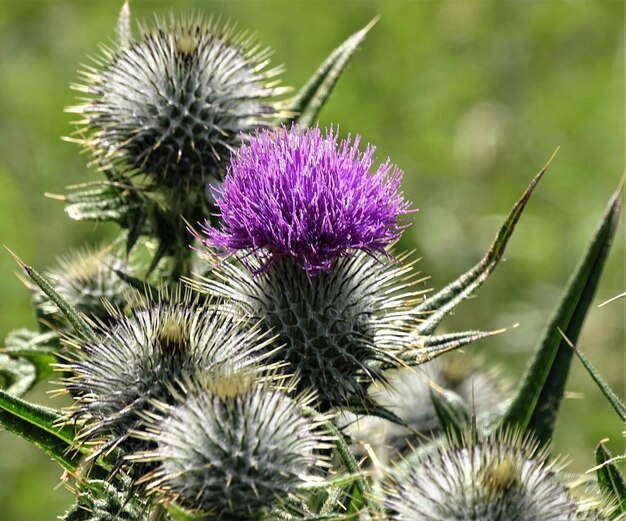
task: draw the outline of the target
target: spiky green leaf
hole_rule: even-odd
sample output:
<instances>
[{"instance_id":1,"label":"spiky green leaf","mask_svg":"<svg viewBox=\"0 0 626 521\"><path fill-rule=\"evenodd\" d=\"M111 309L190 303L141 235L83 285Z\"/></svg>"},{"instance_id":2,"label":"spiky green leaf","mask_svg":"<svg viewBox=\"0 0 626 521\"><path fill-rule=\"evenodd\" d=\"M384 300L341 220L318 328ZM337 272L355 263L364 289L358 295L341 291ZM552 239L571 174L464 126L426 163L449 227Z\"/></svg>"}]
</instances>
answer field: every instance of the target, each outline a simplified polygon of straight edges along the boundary
<instances>
[{"instance_id":1,"label":"spiky green leaf","mask_svg":"<svg viewBox=\"0 0 626 521\"><path fill-rule=\"evenodd\" d=\"M52 300L74 328L75 332L86 339L97 340L96 336L92 328L81 314L57 292L49 282L32 267L27 265L13 254L15 258L25 272L31 279L42 291L46 295Z\"/></svg>"},{"instance_id":2,"label":"spiky green leaf","mask_svg":"<svg viewBox=\"0 0 626 521\"><path fill-rule=\"evenodd\" d=\"M16 396L22 396L34 386L37 381L37 371L34 365L24 358L17 358L0 353L0 388L5 390L9 394Z\"/></svg>"},{"instance_id":3,"label":"spiky green leaf","mask_svg":"<svg viewBox=\"0 0 626 521\"><path fill-rule=\"evenodd\" d=\"M444 389L439 390L431 389L431 399L443 431L452 434L460 439L465 431L466 433L471 422L471 415L463 399L457 394L452 391Z\"/></svg>"},{"instance_id":4,"label":"spiky green leaf","mask_svg":"<svg viewBox=\"0 0 626 521\"><path fill-rule=\"evenodd\" d=\"M114 269L113 270L120 279L126 283L132 288L136 290L149 301L155 300L160 293L158 289L150 284L144 280L131 276L120 270Z\"/></svg>"},{"instance_id":5,"label":"spiky green leaf","mask_svg":"<svg viewBox=\"0 0 626 521\"><path fill-rule=\"evenodd\" d=\"M596 471L599 485L601 489L616 501L616 508L611 517L616 520L620 516L626 514L626 480L618 467L612 460L611 454L601 441L597 446L595 454L596 462L599 466Z\"/></svg>"},{"instance_id":6,"label":"spiky green leaf","mask_svg":"<svg viewBox=\"0 0 626 521\"><path fill-rule=\"evenodd\" d=\"M354 487L362 498L362 504L369 514L375 518L381 513L381 507L373 500L374 494L371 486L367 479L362 475L362 472L344 436L339 430L332 420L328 420L323 423L325 428L333 439L337 453L349 473L356 476ZM315 418L320 415L316 410L307 406L303 406L303 412L309 416Z\"/></svg>"},{"instance_id":7,"label":"spiky green leaf","mask_svg":"<svg viewBox=\"0 0 626 521\"><path fill-rule=\"evenodd\" d=\"M71 219L79 221L85 220L105 222L116 222L123 227L136 226L141 208L141 202L135 191L124 190L117 186L107 183L95 187L91 186L71 193L61 198L66 202L65 211Z\"/></svg>"},{"instance_id":8,"label":"spiky green leaf","mask_svg":"<svg viewBox=\"0 0 626 521\"><path fill-rule=\"evenodd\" d=\"M67 470L74 471L78 466L78 455L71 453L70 446L74 438L74 430L69 426L58 427L61 416L59 412L53 409L29 403L17 397L0 390L0 422L7 430L36 445L56 460Z\"/></svg>"},{"instance_id":9,"label":"spiky green leaf","mask_svg":"<svg viewBox=\"0 0 626 521\"><path fill-rule=\"evenodd\" d=\"M136 244L140 237L145 231L146 215L142 212L137 212L136 218L131 221L129 225L126 237L126 254L128 255Z\"/></svg>"},{"instance_id":10,"label":"spiky green leaf","mask_svg":"<svg viewBox=\"0 0 626 521\"><path fill-rule=\"evenodd\" d=\"M25 329L11 331L5 340L5 347L3 350L6 354L24 359L36 370L35 381L31 383L33 384L46 378L52 373L52 364L57 361L56 354L58 353L59 339L58 333L51 331L42 333ZM13 394L21 395L23 393L16 393L14 389L9 391Z\"/></svg>"},{"instance_id":11,"label":"spiky green leaf","mask_svg":"<svg viewBox=\"0 0 626 521\"><path fill-rule=\"evenodd\" d=\"M349 497L351 498L347 510L347 515L348 519L353 518L358 518L363 508L363 494L361 490L355 485L352 492Z\"/></svg>"},{"instance_id":12,"label":"spiky green leaf","mask_svg":"<svg viewBox=\"0 0 626 521\"><path fill-rule=\"evenodd\" d=\"M310 126L315 120L319 112L328 99L334 86L358 47L377 20L375 19L365 27L348 38L344 43L334 50L302 88L287 108L288 112L293 115L283 120L283 124L299 123L305 126Z\"/></svg>"},{"instance_id":13,"label":"spiky green leaf","mask_svg":"<svg viewBox=\"0 0 626 521\"><path fill-rule=\"evenodd\" d=\"M161 260L165 257L170 247L170 246L161 240L158 245L157 249L152 258L146 274L146 278L149 277L156 268Z\"/></svg>"},{"instance_id":14,"label":"spiky green leaf","mask_svg":"<svg viewBox=\"0 0 626 521\"><path fill-rule=\"evenodd\" d=\"M495 269L502 257L508 242L522 213L526 206L535 188L552 161L553 155L548 162L534 178L521 197L513 207L506 220L498 232L489 250L479 263L456 280L425 300L414 309L414 314L425 318L415 330L415 336L430 335L445 316L461 302L473 294L476 289L484 282Z\"/></svg>"},{"instance_id":15,"label":"spiky green leaf","mask_svg":"<svg viewBox=\"0 0 626 521\"><path fill-rule=\"evenodd\" d=\"M406 426L406 423L397 415L392 411L384 407L378 405L366 397L362 399L358 402L350 403L345 407L347 411L357 415L366 415L378 417L402 426Z\"/></svg>"},{"instance_id":16,"label":"spiky green leaf","mask_svg":"<svg viewBox=\"0 0 626 521\"><path fill-rule=\"evenodd\" d=\"M207 517L197 514L195 514L189 511L182 508L177 505L171 503L164 506L172 520L177 521L201 521Z\"/></svg>"},{"instance_id":17,"label":"spiky green leaf","mask_svg":"<svg viewBox=\"0 0 626 521\"><path fill-rule=\"evenodd\" d=\"M502 424L519 426L523 431L534 431L540 442L548 442L552 436L554 424L563 395L573 352L563 335L575 343L594 295L618 224L621 205L621 189L614 194L587 250L570 279L559 304L545 330L542 338L534 351L534 356L511 403L501 418Z\"/></svg>"},{"instance_id":18,"label":"spiky green leaf","mask_svg":"<svg viewBox=\"0 0 626 521\"><path fill-rule=\"evenodd\" d=\"M445 353L500 333L506 330L496 330L492 331L468 331L451 333L439 335L422 336L412 341L411 345L404 352L397 354L397 359L410 366L420 365L437 357ZM397 361L392 362L394 363L382 364L383 369L389 369L397 366Z\"/></svg>"},{"instance_id":19,"label":"spiky green leaf","mask_svg":"<svg viewBox=\"0 0 626 521\"><path fill-rule=\"evenodd\" d=\"M149 521L163 518L158 511L161 507L157 506L152 509L148 507L147 501L133 491L131 480L127 477L119 476L115 481L90 479L81 482L76 502L59 520L64 521Z\"/></svg>"},{"instance_id":20,"label":"spiky green leaf","mask_svg":"<svg viewBox=\"0 0 626 521\"><path fill-rule=\"evenodd\" d=\"M59 334L53 331L40 332L22 328L10 332L5 339L5 347L3 351L9 354L16 356L32 357L42 355L48 355L52 356L58 353Z\"/></svg>"},{"instance_id":21,"label":"spiky green leaf","mask_svg":"<svg viewBox=\"0 0 626 521\"><path fill-rule=\"evenodd\" d=\"M571 346L575 353L581 361L588 372L597 385L608 400L615 411L623 422L626 422L626 406L604 380L584 354L571 343Z\"/></svg>"}]
</instances>

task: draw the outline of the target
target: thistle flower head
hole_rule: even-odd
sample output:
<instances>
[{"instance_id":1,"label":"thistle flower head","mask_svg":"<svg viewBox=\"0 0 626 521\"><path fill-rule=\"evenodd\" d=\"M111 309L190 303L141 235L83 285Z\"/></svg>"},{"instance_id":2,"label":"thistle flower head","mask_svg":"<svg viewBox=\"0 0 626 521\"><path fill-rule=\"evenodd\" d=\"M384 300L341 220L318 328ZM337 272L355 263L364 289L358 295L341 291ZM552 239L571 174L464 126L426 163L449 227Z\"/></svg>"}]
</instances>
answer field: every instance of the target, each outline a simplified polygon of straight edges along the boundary
<instances>
[{"instance_id":1,"label":"thistle flower head","mask_svg":"<svg viewBox=\"0 0 626 521\"><path fill-rule=\"evenodd\" d=\"M408 205L398 191L402 173L388 160L371 173L375 148L369 145L364 152L359 152L360 137L339 141L338 132L329 131L323 136L319 128L305 129L295 127L258 133L232 159L230 173L215 199L224 223L222 230L207 228L209 246L224 248L228 251L249 250L272 260L287 256L311 276L331 269L338 258L348 255L354 250L362 250L371 254L384 254L386 247L399 238L403 225L399 220L400 215L408 211Z\"/></svg>"},{"instance_id":2,"label":"thistle flower head","mask_svg":"<svg viewBox=\"0 0 626 521\"><path fill-rule=\"evenodd\" d=\"M263 125L278 114L278 106L267 100L282 92L269 80L279 73L279 69L266 69L268 49L259 51L253 40L244 33L237 35L232 25L221 26L198 15L178 21L171 17L166 21L158 19L152 27L141 27L140 39L114 49L105 49L104 55L95 65L82 70L83 84L75 87L89 96L81 105L68 110L84 115L79 132L84 135L83 144L92 151L101 165L119 164L149 175L155 182L178 186L202 183L212 177L221 178L229 155L241 144L241 134Z\"/></svg>"},{"instance_id":3,"label":"thistle flower head","mask_svg":"<svg viewBox=\"0 0 626 521\"><path fill-rule=\"evenodd\" d=\"M291 399L285 392L233 372L214 377L209 388L189 388L190 392L179 404L162 408L163 417L155 416L154 425L148 425L146 437L155 444L155 448L131 457L135 460L157 463L157 468L138 481L163 501L174 501L185 508L221 519L255 519L290 496L297 494L302 485L317 479L311 474L316 464L322 462L313 452L326 446L318 421L304 416L301 406L308 398Z\"/></svg>"},{"instance_id":4,"label":"thistle flower head","mask_svg":"<svg viewBox=\"0 0 626 521\"><path fill-rule=\"evenodd\" d=\"M450 441L436 449L411 460L405 473L399 475L386 500L386 505L390 513L389 519L395 521L412 521L416 519L428 519L434 521L492 520L497 521L533 521L542 520L571 521L589 519L590 510L600 515L589 503L579 503L571 489L558 474L558 461L548 461L547 451L539 448L537 444L518 435L499 433L478 441Z\"/></svg>"},{"instance_id":5,"label":"thistle flower head","mask_svg":"<svg viewBox=\"0 0 626 521\"><path fill-rule=\"evenodd\" d=\"M180 382L191 375L207 373L226 362L244 367L258 363L259 358L256 354L263 346L265 340L257 327L246 327L239 321L207 305L199 306L184 300L170 304L165 302L135 313L133 317L121 317L115 326L104 330L98 342L83 342L69 348L67 355L68 361L59 367L71 375L65 384L77 402L68 412L68 421L77 421L83 426L77 441L95 443L102 452L119 446L125 453L137 450L129 433L141 424L143 416L150 411L154 400L170 403Z\"/></svg>"}]
</instances>

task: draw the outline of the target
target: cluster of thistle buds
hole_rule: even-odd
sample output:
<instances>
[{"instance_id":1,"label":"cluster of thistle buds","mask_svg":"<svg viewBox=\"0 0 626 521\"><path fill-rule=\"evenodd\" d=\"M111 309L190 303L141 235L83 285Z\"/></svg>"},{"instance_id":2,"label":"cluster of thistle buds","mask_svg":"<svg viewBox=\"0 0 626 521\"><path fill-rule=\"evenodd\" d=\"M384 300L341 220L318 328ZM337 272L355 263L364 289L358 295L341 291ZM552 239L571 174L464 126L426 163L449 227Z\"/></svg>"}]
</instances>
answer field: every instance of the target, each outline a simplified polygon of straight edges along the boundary
<instances>
[{"instance_id":1,"label":"cluster of thistle buds","mask_svg":"<svg viewBox=\"0 0 626 521\"><path fill-rule=\"evenodd\" d=\"M155 21L132 38L128 3L118 22L118 42L82 72L82 101L70 110L82 115L77 135L106 178L101 185L66 195L71 218L118 221L123 230L112 245L68 258L44 277L25 265L43 332L13 337L36 354L52 355L73 404L55 417L55 433L62 433L68 449L57 455L78 498L63 520L112 519L320 520L324 519L538 521L616 519L614 501L566 477L547 451L547 441L510 418L519 400L493 369L454 351L499 331L434 332L447 313L475 291L495 268L513 228L538 179L526 190L484 260L441 291L427 296L411 256L393 248L417 212L401 193L402 171L389 160L378 162L373 145L362 146L359 135L342 137L338 125L325 130L314 124L315 117L370 25L338 47L297 96L288 99L276 80L282 68L268 68L268 53L234 27L195 16Z\"/></svg>"}]
</instances>

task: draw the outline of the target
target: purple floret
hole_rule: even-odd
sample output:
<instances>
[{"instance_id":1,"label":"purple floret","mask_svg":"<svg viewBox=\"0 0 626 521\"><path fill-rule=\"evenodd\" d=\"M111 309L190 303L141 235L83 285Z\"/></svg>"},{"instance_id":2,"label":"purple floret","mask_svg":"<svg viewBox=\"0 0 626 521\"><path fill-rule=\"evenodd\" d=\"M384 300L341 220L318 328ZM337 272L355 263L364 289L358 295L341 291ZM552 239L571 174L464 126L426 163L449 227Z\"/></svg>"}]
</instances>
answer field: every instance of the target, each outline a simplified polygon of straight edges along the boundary
<instances>
[{"instance_id":1,"label":"purple floret","mask_svg":"<svg viewBox=\"0 0 626 521\"><path fill-rule=\"evenodd\" d=\"M362 250L373 255L385 254L385 247L397 240L407 223L398 218L409 211L409 205L399 191L402 172L388 160L370 173L375 147L368 145L364 153L358 152L360 137L338 141L338 132L329 131L323 136L319 128L305 129L293 126L289 131L285 128L257 133L232 159L230 170L222 188L214 194L223 220L222 230L205 227L207 245L224 249L231 254L239 250L251 251L272 261L280 257L289 257L312 276L332 268L337 259L350 254L350 250Z\"/></svg>"}]
</instances>

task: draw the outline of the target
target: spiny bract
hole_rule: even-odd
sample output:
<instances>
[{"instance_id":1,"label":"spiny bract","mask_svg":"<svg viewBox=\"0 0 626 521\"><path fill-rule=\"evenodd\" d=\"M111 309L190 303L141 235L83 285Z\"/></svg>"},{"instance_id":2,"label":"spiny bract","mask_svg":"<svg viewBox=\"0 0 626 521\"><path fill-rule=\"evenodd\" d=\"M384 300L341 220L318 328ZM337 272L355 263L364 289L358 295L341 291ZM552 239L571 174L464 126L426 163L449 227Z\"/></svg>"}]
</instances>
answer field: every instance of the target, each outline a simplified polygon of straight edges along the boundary
<instances>
[{"instance_id":1,"label":"spiny bract","mask_svg":"<svg viewBox=\"0 0 626 521\"><path fill-rule=\"evenodd\" d=\"M81 142L94 153L99 164L105 167L114 164L148 174L155 183L164 183L168 186L202 185L210 178L222 178L230 154L241 145L242 134L267 124L279 114L278 105L267 100L283 92L272 79L281 72L279 68L267 69L269 49L261 50L245 32L237 35L231 23L221 27L216 22L204 20L201 16L192 16L176 21L173 16L166 21L157 18L153 27L140 27L140 37L116 48L104 50L104 56L92 67L85 67L82 73L83 84L74 87L90 96L80 105L67 110L85 115L78 132L86 136Z\"/></svg>"},{"instance_id":2,"label":"spiny bract","mask_svg":"<svg viewBox=\"0 0 626 521\"><path fill-rule=\"evenodd\" d=\"M121 317L116 325L103 331L98 342L82 342L70 347L67 352L68 362L59 367L71 375L65 384L77 402L68 412L68 420L84 423L76 441L95 442L103 452L119 446L123 452L131 452L137 448L131 431L140 425L143 415L152 409L151 401L158 400L169 403L180 382L190 375L211 371L226 362L239 364L243 367L259 362L257 354L267 340L256 326L246 327L243 321L234 319L209 305L196 305L184 299L170 304L165 302L135 313L133 317Z\"/></svg>"},{"instance_id":3,"label":"spiny bract","mask_svg":"<svg viewBox=\"0 0 626 521\"><path fill-rule=\"evenodd\" d=\"M367 385L381 377L380 363L396 364L394 355L409 347L406 328L416 319L409 311L419 292L415 289L411 263L404 264L386 259L378 260L363 252L357 252L353 256L340 258L331 270L322 272L312 279L289 258L278 260L267 270L255 275L246 267L231 261L225 261L202 281L194 283L200 290L225 299L225 306L230 306L241 315L260 321L277 337L273 344L275 351L270 360L287 363L286 372L299 374L301 389L313 388L323 406L344 405L348 402L359 403L366 397ZM256 271L257 265L252 265L252 271Z\"/></svg>"},{"instance_id":4,"label":"spiny bract","mask_svg":"<svg viewBox=\"0 0 626 521\"><path fill-rule=\"evenodd\" d=\"M273 387L267 381L260 382L243 374L232 373L213 376L206 387L189 385L187 396L177 405L162 408L163 418L156 416L152 425L148 425L146 437L157 445L155 449L137 454L134 459L157 463L158 467L140 480L148 492L156 494L163 501L175 501L184 508L220 519L237 520L256 519L291 496L297 494L302 485L321 480L313 475L313 469L323 462L314 452L328 447L319 425L320 419L313 420L303 414L302 407L310 401L310 395L291 399L285 391Z\"/></svg>"},{"instance_id":5,"label":"spiny bract","mask_svg":"<svg viewBox=\"0 0 626 521\"><path fill-rule=\"evenodd\" d=\"M561 477L557 474L556 461L548 462L547 450L539 449L536 443L515 434L497 434L478 441L466 440L459 442L451 441L414 459L405 467L405 471L396 475L396 480L385 501L391 521L413 521L421 518L436 521L577 521L589 518L592 513L598 519L609 519L588 503L579 503Z\"/></svg>"}]
</instances>

